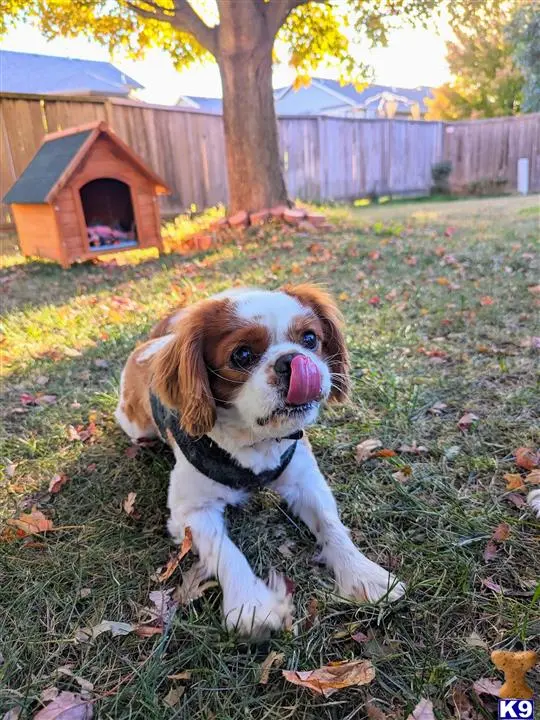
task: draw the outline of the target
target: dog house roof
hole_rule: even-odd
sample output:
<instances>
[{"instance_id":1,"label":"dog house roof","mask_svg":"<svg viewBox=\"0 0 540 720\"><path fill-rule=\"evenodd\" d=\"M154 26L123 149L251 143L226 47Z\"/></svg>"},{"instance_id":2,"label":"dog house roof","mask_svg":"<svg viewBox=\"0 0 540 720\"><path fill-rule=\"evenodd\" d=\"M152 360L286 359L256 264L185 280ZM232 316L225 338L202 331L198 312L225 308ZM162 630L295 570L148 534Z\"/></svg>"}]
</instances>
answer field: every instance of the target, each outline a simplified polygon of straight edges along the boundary
<instances>
[{"instance_id":1,"label":"dog house roof","mask_svg":"<svg viewBox=\"0 0 540 720\"><path fill-rule=\"evenodd\" d=\"M105 122L95 122L88 125L76 127L46 135L39 149L29 164L2 200L7 204L39 204L52 202L57 194L67 183L82 159L88 152L97 139L104 134L121 150L127 161L133 165L144 175L155 184L155 191L159 194L169 194L170 190L162 179L157 176L118 136L110 130Z\"/></svg>"}]
</instances>

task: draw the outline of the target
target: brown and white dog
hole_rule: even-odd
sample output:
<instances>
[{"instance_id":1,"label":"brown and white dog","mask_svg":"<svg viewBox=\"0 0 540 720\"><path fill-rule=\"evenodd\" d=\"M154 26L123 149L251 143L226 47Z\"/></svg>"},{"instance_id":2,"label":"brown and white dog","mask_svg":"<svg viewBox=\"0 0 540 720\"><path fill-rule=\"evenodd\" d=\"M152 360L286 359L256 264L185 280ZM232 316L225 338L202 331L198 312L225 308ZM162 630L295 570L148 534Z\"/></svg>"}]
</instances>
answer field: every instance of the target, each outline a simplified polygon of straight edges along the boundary
<instances>
[{"instance_id":1,"label":"brown and white dog","mask_svg":"<svg viewBox=\"0 0 540 720\"><path fill-rule=\"evenodd\" d=\"M265 485L278 493L314 535L322 550L320 558L334 573L339 594L359 600L397 599L404 593L404 585L356 549L338 515L336 503L303 434L304 428L316 420L322 400L345 400L348 389L348 357L339 312L330 296L316 286L298 285L275 291L244 289L225 292L181 309L155 326L151 339L132 353L122 373L120 396L115 418L133 441L158 436L170 443L177 461L170 475L168 528L175 541L181 543L187 526L191 528L194 548L198 552L203 575L218 577L223 591L223 609L226 626L254 636L289 624L292 606L282 577L272 573L267 583L255 576L245 557L227 535L224 519L224 507L244 502L252 489Z\"/></svg>"}]
</instances>

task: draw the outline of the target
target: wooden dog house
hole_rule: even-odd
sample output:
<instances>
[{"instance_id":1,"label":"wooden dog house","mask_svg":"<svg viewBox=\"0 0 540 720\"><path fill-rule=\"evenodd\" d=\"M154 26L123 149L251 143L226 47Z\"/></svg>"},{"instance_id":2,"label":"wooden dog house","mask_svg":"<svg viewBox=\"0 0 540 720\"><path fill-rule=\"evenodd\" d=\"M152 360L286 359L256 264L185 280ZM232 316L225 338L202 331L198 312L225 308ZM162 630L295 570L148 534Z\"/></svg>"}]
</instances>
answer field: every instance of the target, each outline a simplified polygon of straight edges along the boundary
<instances>
[{"instance_id":1,"label":"wooden dog house","mask_svg":"<svg viewBox=\"0 0 540 720\"><path fill-rule=\"evenodd\" d=\"M76 261L86 260L106 252L118 252L129 249L155 247L162 249L159 208L156 195L170 193L165 183L121 140L102 121L46 135L38 151L28 166L4 198L4 202L11 205L22 252L25 256L36 256L54 260L67 267Z\"/></svg>"}]
</instances>

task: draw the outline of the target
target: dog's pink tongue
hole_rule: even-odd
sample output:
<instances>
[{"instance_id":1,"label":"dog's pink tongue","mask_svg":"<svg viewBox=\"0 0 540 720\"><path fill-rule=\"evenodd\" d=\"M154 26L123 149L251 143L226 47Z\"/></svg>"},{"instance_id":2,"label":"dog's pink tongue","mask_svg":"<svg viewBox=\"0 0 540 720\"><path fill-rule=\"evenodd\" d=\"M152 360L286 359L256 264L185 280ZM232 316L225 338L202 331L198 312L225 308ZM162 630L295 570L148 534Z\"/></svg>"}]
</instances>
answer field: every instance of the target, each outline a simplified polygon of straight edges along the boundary
<instances>
[{"instance_id":1,"label":"dog's pink tongue","mask_svg":"<svg viewBox=\"0 0 540 720\"><path fill-rule=\"evenodd\" d=\"M301 405L319 397L321 390L321 375L317 366L308 356L300 354L294 357L291 362L291 370L288 394L286 400L289 404L296 405Z\"/></svg>"}]
</instances>

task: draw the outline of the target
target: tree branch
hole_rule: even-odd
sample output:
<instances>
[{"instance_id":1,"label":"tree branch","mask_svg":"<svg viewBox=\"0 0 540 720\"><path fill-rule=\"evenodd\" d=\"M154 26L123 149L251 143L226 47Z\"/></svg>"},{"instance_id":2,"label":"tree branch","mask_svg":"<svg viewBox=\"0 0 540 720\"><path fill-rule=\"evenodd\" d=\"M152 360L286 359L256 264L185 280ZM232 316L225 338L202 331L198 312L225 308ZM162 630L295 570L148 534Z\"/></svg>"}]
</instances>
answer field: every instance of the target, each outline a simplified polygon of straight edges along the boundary
<instances>
[{"instance_id":1,"label":"tree branch","mask_svg":"<svg viewBox=\"0 0 540 720\"><path fill-rule=\"evenodd\" d=\"M217 27L212 28L207 25L193 9L187 0L173 0L175 11L174 17L176 22L174 24L177 29L186 31L193 35L199 43L216 57L218 49Z\"/></svg>"},{"instance_id":2,"label":"tree branch","mask_svg":"<svg viewBox=\"0 0 540 720\"><path fill-rule=\"evenodd\" d=\"M126 5L141 17L168 23L178 30L192 35L199 44L215 56L218 50L217 33L217 28L211 28L198 16L186 0L174 0L174 10L169 10L150 0L143 0L144 4L154 9L148 10L130 0L126 0Z\"/></svg>"},{"instance_id":3,"label":"tree branch","mask_svg":"<svg viewBox=\"0 0 540 720\"><path fill-rule=\"evenodd\" d=\"M266 9L267 19L269 29L275 36L287 18L291 11L297 7L307 4L311 2L324 3L328 2L328 0L271 0L265 5Z\"/></svg>"}]
</instances>

